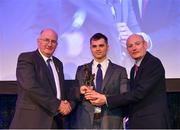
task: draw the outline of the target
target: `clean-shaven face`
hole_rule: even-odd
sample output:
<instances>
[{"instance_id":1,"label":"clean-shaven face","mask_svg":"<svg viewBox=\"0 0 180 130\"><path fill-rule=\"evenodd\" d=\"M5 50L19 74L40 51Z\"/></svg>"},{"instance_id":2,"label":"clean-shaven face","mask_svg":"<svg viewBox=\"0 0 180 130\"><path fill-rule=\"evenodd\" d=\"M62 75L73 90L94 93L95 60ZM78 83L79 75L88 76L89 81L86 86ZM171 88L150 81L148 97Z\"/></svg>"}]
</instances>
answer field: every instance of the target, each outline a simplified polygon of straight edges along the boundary
<instances>
[{"instance_id":1,"label":"clean-shaven face","mask_svg":"<svg viewBox=\"0 0 180 130\"><path fill-rule=\"evenodd\" d=\"M101 39L97 40L92 40L90 44L90 46L91 52L93 56L96 61L100 62L104 60L106 58L109 46L108 45L102 37Z\"/></svg>"},{"instance_id":2,"label":"clean-shaven face","mask_svg":"<svg viewBox=\"0 0 180 130\"><path fill-rule=\"evenodd\" d=\"M127 39L127 42L126 46L127 44L127 49L129 54L132 58L136 60L140 60L141 58L145 56L147 48L147 43L140 35L134 34L132 35Z\"/></svg>"},{"instance_id":3,"label":"clean-shaven face","mask_svg":"<svg viewBox=\"0 0 180 130\"><path fill-rule=\"evenodd\" d=\"M49 57L51 57L53 54L56 48L58 43L57 44L58 37L56 33L57 32L55 32L51 29L45 29L47 30L43 30L38 39L38 48L44 56Z\"/></svg>"}]
</instances>

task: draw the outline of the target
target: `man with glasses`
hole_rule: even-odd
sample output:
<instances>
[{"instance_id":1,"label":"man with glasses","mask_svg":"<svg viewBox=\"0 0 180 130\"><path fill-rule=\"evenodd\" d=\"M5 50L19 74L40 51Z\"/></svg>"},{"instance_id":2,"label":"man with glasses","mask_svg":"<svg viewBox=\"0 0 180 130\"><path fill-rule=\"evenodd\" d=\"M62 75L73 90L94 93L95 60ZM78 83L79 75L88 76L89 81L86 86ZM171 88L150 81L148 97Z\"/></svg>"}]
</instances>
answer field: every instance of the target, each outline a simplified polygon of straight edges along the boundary
<instances>
[{"instance_id":1,"label":"man with glasses","mask_svg":"<svg viewBox=\"0 0 180 130\"><path fill-rule=\"evenodd\" d=\"M58 37L57 33L52 29L49 28L42 30L37 41L38 49L32 52L21 53L18 59L16 74L17 76L18 89L19 88L15 114L11 124L9 128L22 129L34 129L32 128L40 129L63 128L63 117L71 112L72 107L71 106L72 104L66 100L66 91L63 85L64 80L63 67L62 63L60 60L53 56L53 54L57 47L58 43L57 44Z\"/></svg>"}]
</instances>

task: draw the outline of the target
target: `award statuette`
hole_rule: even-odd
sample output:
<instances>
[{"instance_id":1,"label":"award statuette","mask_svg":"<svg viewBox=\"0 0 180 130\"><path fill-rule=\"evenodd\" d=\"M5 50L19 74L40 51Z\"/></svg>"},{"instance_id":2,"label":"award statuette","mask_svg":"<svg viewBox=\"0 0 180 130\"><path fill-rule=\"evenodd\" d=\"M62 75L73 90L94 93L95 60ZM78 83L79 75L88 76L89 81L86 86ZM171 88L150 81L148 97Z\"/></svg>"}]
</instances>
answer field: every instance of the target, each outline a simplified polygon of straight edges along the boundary
<instances>
[{"instance_id":1,"label":"award statuette","mask_svg":"<svg viewBox=\"0 0 180 130\"><path fill-rule=\"evenodd\" d=\"M94 82L95 74L92 74L92 73L87 64L83 66L84 76L84 85L94 88ZM96 107L95 105L94 109L94 113L99 114L101 113L101 107Z\"/></svg>"},{"instance_id":2,"label":"award statuette","mask_svg":"<svg viewBox=\"0 0 180 130\"><path fill-rule=\"evenodd\" d=\"M92 74L92 73L87 64L83 66L84 75L84 79L83 84L87 86L94 86L94 82L95 74Z\"/></svg>"}]
</instances>

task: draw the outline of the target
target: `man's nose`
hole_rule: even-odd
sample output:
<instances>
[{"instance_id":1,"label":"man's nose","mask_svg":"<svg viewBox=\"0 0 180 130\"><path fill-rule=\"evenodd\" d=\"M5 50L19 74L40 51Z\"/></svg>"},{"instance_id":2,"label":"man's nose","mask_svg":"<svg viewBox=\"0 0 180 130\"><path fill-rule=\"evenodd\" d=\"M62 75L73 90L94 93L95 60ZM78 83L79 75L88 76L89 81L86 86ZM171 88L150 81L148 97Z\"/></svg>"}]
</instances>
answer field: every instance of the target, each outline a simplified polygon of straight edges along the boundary
<instances>
[{"instance_id":1,"label":"man's nose","mask_svg":"<svg viewBox=\"0 0 180 130\"><path fill-rule=\"evenodd\" d=\"M134 44L132 47L132 50L136 50L136 46Z\"/></svg>"},{"instance_id":2,"label":"man's nose","mask_svg":"<svg viewBox=\"0 0 180 130\"><path fill-rule=\"evenodd\" d=\"M101 47L97 46L96 50L100 50L100 48Z\"/></svg>"},{"instance_id":3,"label":"man's nose","mask_svg":"<svg viewBox=\"0 0 180 130\"><path fill-rule=\"evenodd\" d=\"M54 45L53 44L52 41L49 41L47 45L50 46Z\"/></svg>"}]
</instances>

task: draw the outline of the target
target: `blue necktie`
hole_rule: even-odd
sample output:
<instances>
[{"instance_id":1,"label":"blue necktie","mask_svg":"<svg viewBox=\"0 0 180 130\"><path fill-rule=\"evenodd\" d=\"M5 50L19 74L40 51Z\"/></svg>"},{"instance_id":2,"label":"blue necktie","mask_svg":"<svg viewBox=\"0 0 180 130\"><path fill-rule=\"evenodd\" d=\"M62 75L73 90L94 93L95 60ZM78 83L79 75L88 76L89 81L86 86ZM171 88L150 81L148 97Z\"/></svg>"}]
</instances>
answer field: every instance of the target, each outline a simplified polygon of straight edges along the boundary
<instances>
[{"instance_id":1,"label":"blue necktie","mask_svg":"<svg viewBox=\"0 0 180 130\"><path fill-rule=\"evenodd\" d=\"M55 83L55 81L52 68L50 62L53 60L49 59L47 61L47 65L50 75L51 78L54 85L56 86Z\"/></svg>"},{"instance_id":2,"label":"blue necktie","mask_svg":"<svg viewBox=\"0 0 180 130\"><path fill-rule=\"evenodd\" d=\"M96 78L96 88L97 92L101 92L102 83L103 81L103 77L101 68L101 64L98 64L97 66L98 68Z\"/></svg>"}]
</instances>

